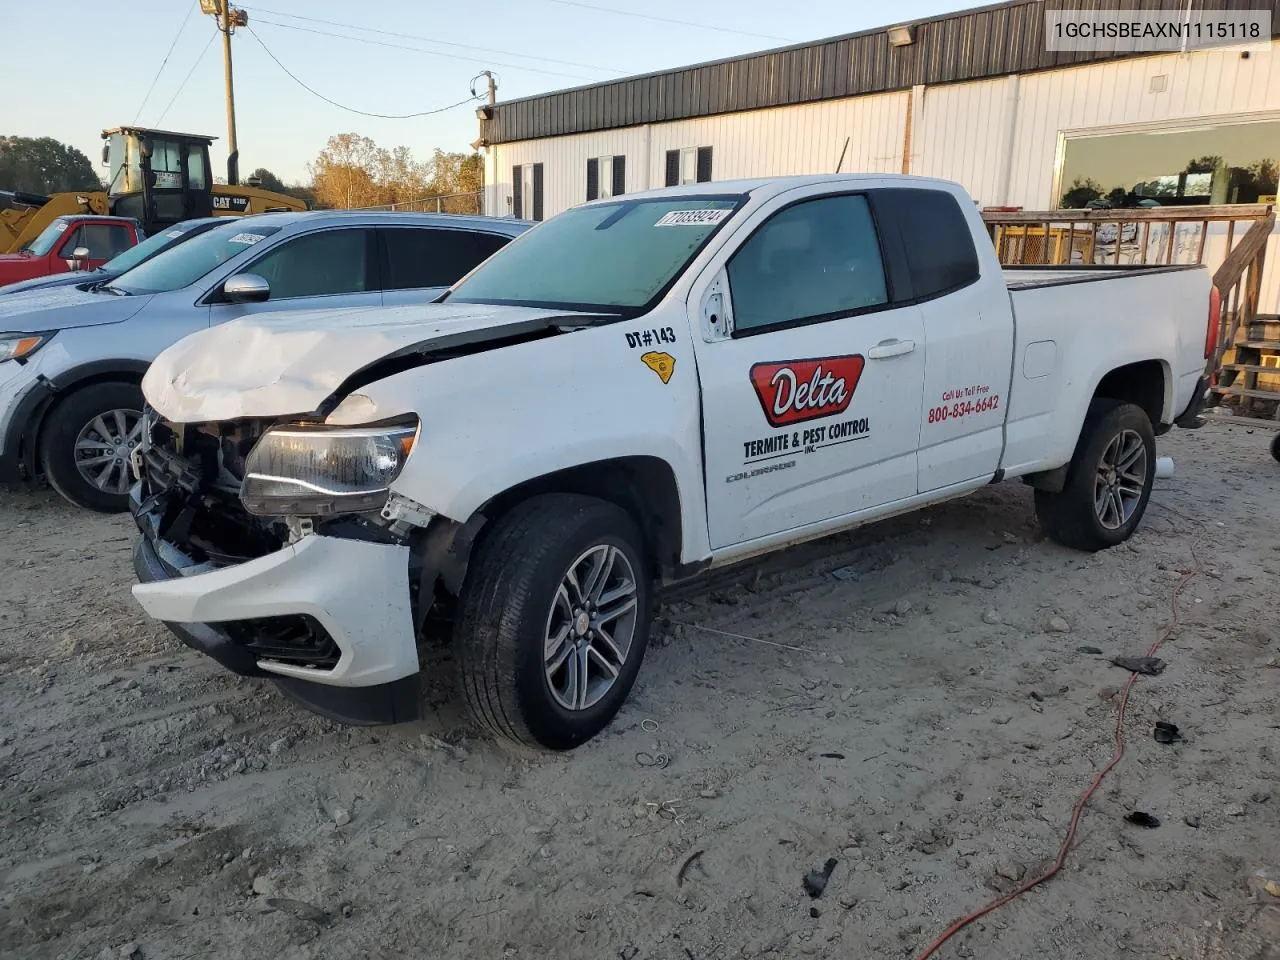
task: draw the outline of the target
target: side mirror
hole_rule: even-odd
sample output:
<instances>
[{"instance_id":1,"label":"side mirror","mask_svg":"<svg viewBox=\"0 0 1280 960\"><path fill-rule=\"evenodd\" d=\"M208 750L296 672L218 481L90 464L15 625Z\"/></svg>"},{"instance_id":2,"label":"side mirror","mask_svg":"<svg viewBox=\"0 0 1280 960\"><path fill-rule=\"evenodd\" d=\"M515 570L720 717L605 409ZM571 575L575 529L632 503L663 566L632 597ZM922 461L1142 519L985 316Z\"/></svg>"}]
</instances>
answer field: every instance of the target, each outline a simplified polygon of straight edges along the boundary
<instances>
[{"instance_id":1,"label":"side mirror","mask_svg":"<svg viewBox=\"0 0 1280 960\"><path fill-rule=\"evenodd\" d=\"M85 246L79 246L73 250L71 259L66 261L71 271L81 271L85 269L87 260L89 259L90 251Z\"/></svg>"},{"instance_id":2,"label":"side mirror","mask_svg":"<svg viewBox=\"0 0 1280 960\"><path fill-rule=\"evenodd\" d=\"M225 281L222 288L222 292L227 301L234 303L255 303L267 301L270 295L270 287L268 282L260 276L252 273L241 273L232 276Z\"/></svg>"},{"instance_id":3,"label":"side mirror","mask_svg":"<svg viewBox=\"0 0 1280 960\"><path fill-rule=\"evenodd\" d=\"M146 137L142 137L139 141L139 154L144 159L149 159L152 155L153 150L151 140Z\"/></svg>"},{"instance_id":4,"label":"side mirror","mask_svg":"<svg viewBox=\"0 0 1280 960\"><path fill-rule=\"evenodd\" d=\"M110 147L109 143L104 143L102 151L102 166L110 166L110 152L109 154Z\"/></svg>"}]
</instances>

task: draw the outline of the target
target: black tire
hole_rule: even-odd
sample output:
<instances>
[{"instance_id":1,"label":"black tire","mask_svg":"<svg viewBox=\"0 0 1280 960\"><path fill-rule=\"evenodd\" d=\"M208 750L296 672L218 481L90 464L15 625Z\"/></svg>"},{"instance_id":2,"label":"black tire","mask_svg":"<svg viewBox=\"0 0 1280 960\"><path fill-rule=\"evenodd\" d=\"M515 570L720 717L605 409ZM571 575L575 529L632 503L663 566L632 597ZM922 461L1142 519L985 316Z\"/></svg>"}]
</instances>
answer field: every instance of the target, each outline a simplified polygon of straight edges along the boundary
<instances>
[{"instance_id":1,"label":"black tire","mask_svg":"<svg viewBox=\"0 0 1280 960\"><path fill-rule=\"evenodd\" d=\"M59 402L48 415L41 430L40 455L42 470L52 487L66 499L77 506L104 513L124 512L128 506L128 494L115 489L117 483L111 482L109 490L99 489L84 476L77 464L76 442L82 430L98 416L117 410L128 410L140 416L144 403L141 389L136 385L123 382L105 382L92 384L76 391ZM113 481L120 476L116 472ZM127 462L122 466L128 470Z\"/></svg>"},{"instance_id":2,"label":"black tire","mask_svg":"<svg viewBox=\"0 0 1280 960\"><path fill-rule=\"evenodd\" d=\"M631 690L645 651L650 625L652 585L643 539L631 517L617 506L594 498L567 494L547 494L522 502L483 531L472 557L460 597L454 644L464 697L476 720L496 734L521 744L559 750L570 749L590 739L610 723ZM552 608L572 563L594 547L616 547L632 570L636 602L631 641L616 677L598 701L584 709L568 710L557 701L545 669L544 650Z\"/></svg>"},{"instance_id":3,"label":"black tire","mask_svg":"<svg viewBox=\"0 0 1280 960\"><path fill-rule=\"evenodd\" d=\"M1115 400L1096 399L1090 405L1062 491L1058 493L1041 490L1035 491L1035 507L1040 523L1051 538L1066 546L1085 551L1096 551L1117 545L1128 539L1140 523L1149 500L1155 473L1156 450L1154 433L1148 414L1136 405ZM1145 451L1145 477L1131 514L1118 526L1105 525L1095 506L1095 484L1103 455L1111 443L1126 431L1132 431L1140 437Z\"/></svg>"},{"instance_id":4,"label":"black tire","mask_svg":"<svg viewBox=\"0 0 1280 960\"><path fill-rule=\"evenodd\" d=\"M1270 452L1274 459L1280 462L1280 432L1274 436L1270 446Z\"/></svg>"}]
</instances>

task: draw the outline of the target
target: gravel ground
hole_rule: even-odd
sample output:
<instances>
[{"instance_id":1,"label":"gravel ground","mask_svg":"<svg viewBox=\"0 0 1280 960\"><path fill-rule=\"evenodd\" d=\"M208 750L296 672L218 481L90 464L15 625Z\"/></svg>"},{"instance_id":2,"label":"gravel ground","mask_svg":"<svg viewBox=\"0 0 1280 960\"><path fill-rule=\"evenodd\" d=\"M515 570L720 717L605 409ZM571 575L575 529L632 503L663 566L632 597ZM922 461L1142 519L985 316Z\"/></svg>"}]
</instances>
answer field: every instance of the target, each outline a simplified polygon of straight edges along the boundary
<instances>
[{"instance_id":1,"label":"gravel ground","mask_svg":"<svg viewBox=\"0 0 1280 960\"><path fill-rule=\"evenodd\" d=\"M948 923L1045 868L1055 855L1076 798L1111 754L1122 671L1108 657L1143 653L1170 622L1172 593L1186 572L1178 626L1160 652L1168 669L1138 682L1129 701L1126 755L1090 803L1062 874L963 931L938 954L946 958L1109 957L1258 960L1280 957L1280 908L1254 872L1280 877L1280 647L1275 610L1280 560L1280 467L1269 457L1270 430L1217 424L1160 441L1178 473L1159 484L1142 530L1127 546L1089 557L1044 541L1033 518L1030 491L1014 484L721 573L669 594L634 696L607 733L568 756L519 755L477 734L456 705L447 648L433 655L426 721L394 728L346 729L301 711L266 683L233 678L144 618L129 596L131 522L77 512L48 491L0 491L0 953L7 957L423 957L687 960L798 956L915 957ZM811 900L801 878L835 858L825 893ZM1154 720L1178 723L1185 739L1169 746L1153 742ZM1124 822L1135 809L1160 818L1157 830Z\"/></svg>"}]
</instances>

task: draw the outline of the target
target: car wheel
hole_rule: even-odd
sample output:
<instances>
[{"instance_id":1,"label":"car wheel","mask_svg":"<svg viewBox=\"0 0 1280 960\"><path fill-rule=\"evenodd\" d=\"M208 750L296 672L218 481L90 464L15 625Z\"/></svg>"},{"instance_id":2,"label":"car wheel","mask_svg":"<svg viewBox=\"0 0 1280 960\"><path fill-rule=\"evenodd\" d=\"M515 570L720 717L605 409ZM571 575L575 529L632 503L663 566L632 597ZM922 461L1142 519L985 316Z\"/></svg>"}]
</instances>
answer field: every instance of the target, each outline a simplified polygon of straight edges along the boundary
<instances>
[{"instance_id":1,"label":"car wheel","mask_svg":"<svg viewBox=\"0 0 1280 960\"><path fill-rule=\"evenodd\" d=\"M613 504L581 495L553 494L535 497L515 507L482 532L461 592L454 642L464 696L475 719L495 733L519 743L559 750L575 747L596 735L612 720L630 692L645 652L650 624L651 580L642 538L629 514Z\"/></svg>"},{"instance_id":2,"label":"car wheel","mask_svg":"<svg viewBox=\"0 0 1280 960\"><path fill-rule=\"evenodd\" d=\"M63 497L78 506L101 512L122 512L128 508L128 492L133 482L130 464L130 454L141 438L143 397L139 386L120 382L109 382L89 385L69 395L52 410L43 424L40 449L42 469L50 483Z\"/></svg>"},{"instance_id":3,"label":"car wheel","mask_svg":"<svg viewBox=\"0 0 1280 960\"><path fill-rule=\"evenodd\" d=\"M1096 551L1122 543L1134 533L1145 511L1154 480L1156 454L1154 432L1148 416L1138 405L1112 400L1095 400L1090 406L1062 492L1035 491L1036 512L1043 528L1055 541L1078 550Z\"/></svg>"},{"instance_id":4,"label":"car wheel","mask_svg":"<svg viewBox=\"0 0 1280 960\"><path fill-rule=\"evenodd\" d=\"M1276 461L1280 462L1280 432L1272 440L1270 448L1271 454Z\"/></svg>"}]
</instances>

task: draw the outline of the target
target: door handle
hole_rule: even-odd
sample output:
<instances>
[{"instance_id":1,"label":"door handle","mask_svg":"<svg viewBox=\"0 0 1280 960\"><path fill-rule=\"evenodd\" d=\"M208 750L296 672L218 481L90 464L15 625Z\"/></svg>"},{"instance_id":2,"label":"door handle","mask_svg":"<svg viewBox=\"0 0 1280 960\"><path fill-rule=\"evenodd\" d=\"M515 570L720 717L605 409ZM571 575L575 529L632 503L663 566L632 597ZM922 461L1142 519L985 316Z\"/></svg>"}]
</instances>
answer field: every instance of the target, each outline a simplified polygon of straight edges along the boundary
<instances>
[{"instance_id":1,"label":"door handle","mask_svg":"<svg viewBox=\"0 0 1280 960\"><path fill-rule=\"evenodd\" d=\"M917 348L914 340L905 340L891 339L882 341L867 351L868 359L883 359L903 355L912 352Z\"/></svg>"}]
</instances>

